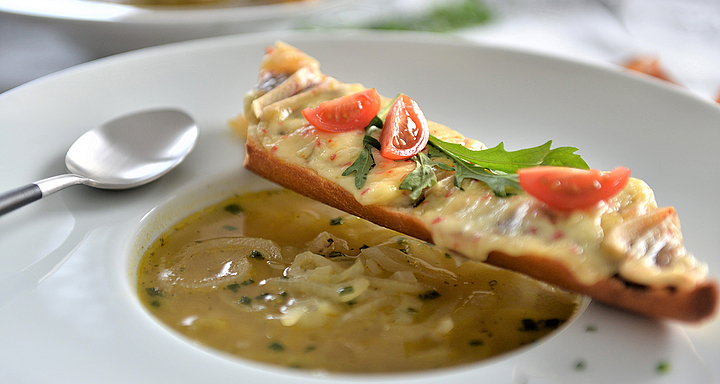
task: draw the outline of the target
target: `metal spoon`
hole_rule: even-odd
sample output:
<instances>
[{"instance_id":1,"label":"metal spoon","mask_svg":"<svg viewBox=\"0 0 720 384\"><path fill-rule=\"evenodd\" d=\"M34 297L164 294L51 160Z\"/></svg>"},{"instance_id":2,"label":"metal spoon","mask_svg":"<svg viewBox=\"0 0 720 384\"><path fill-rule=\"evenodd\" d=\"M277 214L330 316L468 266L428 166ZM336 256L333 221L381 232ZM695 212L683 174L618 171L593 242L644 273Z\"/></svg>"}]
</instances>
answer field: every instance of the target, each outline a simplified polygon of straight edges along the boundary
<instances>
[{"instance_id":1,"label":"metal spoon","mask_svg":"<svg viewBox=\"0 0 720 384\"><path fill-rule=\"evenodd\" d=\"M199 133L196 124L187 114L178 110L168 109L146 111L117 118L87 132L77 139L69 149L65 159L66 167L70 173L44 179L4 193L0 195L0 216L70 186L81 184L104 189L123 189L135 187L148 183L162 176L181 163L194 147Z\"/></svg>"}]
</instances>

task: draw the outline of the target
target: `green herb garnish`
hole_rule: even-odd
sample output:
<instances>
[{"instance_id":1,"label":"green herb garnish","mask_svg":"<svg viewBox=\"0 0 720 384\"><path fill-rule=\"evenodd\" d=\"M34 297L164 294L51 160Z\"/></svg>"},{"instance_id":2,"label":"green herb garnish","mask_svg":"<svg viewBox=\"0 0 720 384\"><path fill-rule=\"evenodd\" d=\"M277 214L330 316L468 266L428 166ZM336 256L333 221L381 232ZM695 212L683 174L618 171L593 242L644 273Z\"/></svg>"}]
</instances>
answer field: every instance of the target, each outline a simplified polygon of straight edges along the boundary
<instances>
[{"instance_id":1,"label":"green herb garnish","mask_svg":"<svg viewBox=\"0 0 720 384\"><path fill-rule=\"evenodd\" d=\"M435 290L431 290L419 295L419 298L422 300L433 300L438 298L441 296L440 293Z\"/></svg>"},{"instance_id":2,"label":"green herb garnish","mask_svg":"<svg viewBox=\"0 0 720 384\"><path fill-rule=\"evenodd\" d=\"M381 130L384 124L384 120L388 113L391 107L401 95L400 93L374 117L365 129L366 134L363 139L363 148L358 157L342 174L342 176L347 176L355 173L355 185L357 189L361 189L365 184L369 172L376 164L372 155L372 149L380 150L381 144L372 134L377 131Z\"/></svg>"},{"instance_id":3,"label":"green herb garnish","mask_svg":"<svg viewBox=\"0 0 720 384\"><path fill-rule=\"evenodd\" d=\"M381 146L380 142L375 138L370 135L373 130L374 125L375 119L380 120L376 117L370 124L363 139L363 148L358 157L342 174L342 176L348 176L355 172L355 185L357 189L361 189L364 185L367 179L369 171L376 165L371 152L373 148L379 150Z\"/></svg>"},{"instance_id":4,"label":"green herb garnish","mask_svg":"<svg viewBox=\"0 0 720 384\"><path fill-rule=\"evenodd\" d=\"M516 174L510 174L498 172L493 172L486 168L475 166L473 164L457 160L452 158L455 168L455 183L456 187L460 188L464 179L473 179L481 181L485 183L490 187L494 194L501 197L505 197L513 191L521 189Z\"/></svg>"},{"instance_id":5,"label":"green herb garnish","mask_svg":"<svg viewBox=\"0 0 720 384\"><path fill-rule=\"evenodd\" d=\"M343 224L343 220L341 217L337 217L330 220L330 225L333 226L339 225Z\"/></svg>"},{"instance_id":6,"label":"green herb garnish","mask_svg":"<svg viewBox=\"0 0 720 384\"><path fill-rule=\"evenodd\" d=\"M437 162L421 152L410 158L415 161L416 165L415 169L404 178L400 184L399 189L404 190L411 190L410 198L414 200L420 197L420 195L425 188L433 186L437 181L436 175L434 169L436 167L448 170L453 170L453 168L444 163Z\"/></svg>"},{"instance_id":7,"label":"green herb garnish","mask_svg":"<svg viewBox=\"0 0 720 384\"><path fill-rule=\"evenodd\" d=\"M467 343L471 346L480 346L484 345L484 341L481 339L474 339L472 340L471 340Z\"/></svg>"},{"instance_id":8,"label":"green herb garnish","mask_svg":"<svg viewBox=\"0 0 720 384\"><path fill-rule=\"evenodd\" d=\"M269 345L269 349L275 352L281 352L285 349L283 345L279 343L275 342L274 342Z\"/></svg>"},{"instance_id":9,"label":"green herb garnish","mask_svg":"<svg viewBox=\"0 0 720 384\"><path fill-rule=\"evenodd\" d=\"M398 189L410 191L409 197L415 200L419 198L424 190L437 182L436 169L455 172L455 184L459 189L465 179L474 179L486 183L496 196L505 197L521 190L516 172L522 168L538 166L561 166L584 169L589 169L587 163L576 153L578 149L574 147L559 147L551 150L552 140L535 147L512 151L506 151L502 142L492 148L481 150L473 150L459 144L446 142L430 134L427 147L427 154L420 152L411 158L417 165L402 181ZM394 101L389 104L368 124L363 141L363 147L357 158L341 175L346 176L354 174L356 188L360 189L365 185L369 172L376 164L372 154L372 148L380 150L381 143L372 135L382 128L384 119ZM442 162L435 159L448 159ZM449 159L452 166L446 163Z\"/></svg>"},{"instance_id":10,"label":"green herb garnish","mask_svg":"<svg viewBox=\"0 0 720 384\"><path fill-rule=\"evenodd\" d=\"M407 238L403 237L399 237L396 241L396 244L402 248L398 249L403 253L408 254L411 252L410 243Z\"/></svg>"},{"instance_id":11,"label":"green herb garnish","mask_svg":"<svg viewBox=\"0 0 720 384\"><path fill-rule=\"evenodd\" d=\"M430 135L429 142L429 154L434 157L444 156L453 162L455 173L455 186L460 187L463 179L475 179L486 183L497 196L504 197L516 190L521 190L516 173L518 169L536 166L554 165L585 169L589 169L588 165L579 155L575 154L578 148L570 147L559 147L551 150L552 140L540 146L514 151L506 151L502 142L492 148L477 151L469 149L459 144L449 143Z\"/></svg>"},{"instance_id":12,"label":"green herb garnish","mask_svg":"<svg viewBox=\"0 0 720 384\"><path fill-rule=\"evenodd\" d=\"M539 325L536 321L532 319L527 318L521 320L522 327L521 330L526 331L535 331L539 329Z\"/></svg>"},{"instance_id":13,"label":"green herb garnish","mask_svg":"<svg viewBox=\"0 0 720 384\"><path fill-rule=\"evenodd\" d=\"M564 321L556 318L544 319L537 320L526 318L521 320L522 327L519 329L522 331L537 331L543 329L555 329L559 327Z\"/></svg>"},{"instance_id":14,"label":"green herb garnish","mask_svg":"<svg viewBox=\"0 0 720 384\"><path fill-rule=\"evenodd\" d=\"M224 207L224 209L225 211L233 214L237 214L242 212L244 211L242 207L237 204L229 204Z\"/></svg>"},{"instance_id":15,"label":"green herb garnish","mask_svg":"<svg viewBox=\"0 0 720 384\"><path fill-rule=\"evenodd\" d=\"M587 365L585 361L581 359L582 360L578 360L575 365L575 370L580 371L582 371L586 369L587 367Z\"/></svg>"},{"instance_id":16,"label":"green herb garnish","mask_svg":"<svg viewBox=\"0 0 720 384\"><path fill-rule=\"evenodd\" d=\"M562 323L561 319L556 318L552 318L550 319L546 319L543 321L541 321L545 329L555 329L559 327Z\"/></svg>"},{"instance_id":17,"label":"green herb garnish","mask_svg":"<svg viewBox=\"0 0 720 384\"><path fill-rule=\"evenodd\" d=\"M413 158L417 164L415 170L406 176L401 183L400 189L411 191L410 198L417 199L425 188L434 185L436 179L434 168L455 171L455 185L460 188L464 179L474 179L484 182L497 196L505 197L521 189L516 173L518 169L522 168L545 165L564 166L585 169L589 168L585 161L578 155L574 153L578 149L573 147L559 147L551 150L552 140L540 146L510 152L505 150L503 142L492 148L477 151L469 149L459 144L449 143L430 135L428 146L428 156L420 153ZM453 167L431 158L448 158L452 162Z\"/></svg>"},{"instance_id":18,"label":"green herb garnish","mask_svg":"<svg viewBox=\"0 0 720 384\"><path fill-rule=\"evenodd\" d=\"M263 293L255 297L256 300L272 300L272 295L269 293Z\"/></svg>"},{"instance_id":19,"label":"green herb garnish","mask_svg":"<svg viewBox=\"0 0 720 384\"><path fill-rule=\"evenodd\" d=\"M146 288L145 290L148 296L153 297L162 297L164 296L164 292L158 288L154 287L150 287L152 288Z\"/></svg>"},{"instance_id":20,"label":"green herb garnish","mask_svg":"<svg viewBox=\"0 0 720 384\"><path fill-rule=\"evenodd\" d=\"M264 258L263 254L259 251L257 250L253 250L250 255L251 258L256 259L263 260Z\"/></svg>"},{"instance_id":21,"label":"green herb garnish","mask_svg":"<svg viewBox=\"0 0 720 384\"><path fill-rule=\"evenodd\" d=\"M656 367L656 372L663 374L668 373L670 370L670 363L666 361L659 361Z\"/></svg>"},{"instance_id":22,"label":"green herb garnish","mask_svg":"<svg viewBox=\"0 0 720 384\"><path fill-rule=\"evenodd\" d=\"M355 290L354 289L352 286L348 286L339 289L338 292L340 295L346 295L351 293Z\"/></svg>"},{"instance_id":23,"label":"green herb garnish","mask_svg":"<svg viewBox=\"0 0 720 384\"><path fill-rule=\"evenodd\" d=\"M412 30L434 32L444 32L486 23L491 19L491 14L490 10L483 2L476 0L467 0L460 2L449 2L448 4L436 5L424 14L415 17L411 16L393 18L370 26L369 28L387 30Z\"/></svg>"},{"instance_id":24,"label":"green herb garnish","mask_svg":"<svg viewBox=\"0 0 720 384\"><path fill-rule=\"evenodd\" d=\"M473 165L495 171L507 173L514 173L521 168L545 165L552 165L586 169L590 168L581 157L574 153L578 149L573 147L562 147L551 149L552 140L539 146L515 151L506 151L502 142L495 147L477 151L469 149L459 144L445 142L431 135L429 141L437 148L450 157L469 163Z\"/></svg>"}]
</instances>

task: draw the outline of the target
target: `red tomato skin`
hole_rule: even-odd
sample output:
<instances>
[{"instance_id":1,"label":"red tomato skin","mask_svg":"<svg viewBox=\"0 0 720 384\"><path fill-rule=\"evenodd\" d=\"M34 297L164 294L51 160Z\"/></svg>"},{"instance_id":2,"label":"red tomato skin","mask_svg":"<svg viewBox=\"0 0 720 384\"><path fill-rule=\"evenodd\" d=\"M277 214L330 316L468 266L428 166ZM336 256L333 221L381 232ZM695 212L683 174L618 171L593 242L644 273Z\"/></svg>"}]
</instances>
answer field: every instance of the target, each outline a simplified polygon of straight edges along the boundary
<instances>
[{"instance_id":1,"label":"red tomato skin","mask_svg":"<svg viewBox=\"0 0 720 384\"><path fill-rule=\"evenodd\" d=\"M371 88L349 95L326 101L313 108L307 108L302 111L303 116L314 126L321 131L332 132L345 132L355 130L364 129L372 120L376 116L380 109L381 100L377 91L373 88Z\"/></svg>"},{"instance_id":2,"label":"red tomato skin","mask_svg":"<svg viewBox=\"0 0 720 384\"><path fill-rule=\"evenodd\" d=\"M529 194L552 208L564 211L583 210L594 206L601 201L605 201L617 195L627 184L630 177L630 169L623 167L618 167L608 173L593 169L587 170L564 167L541 166L522 169L518 170L518 176L521 187Z\"/></svg>"},{"instance_id":3,"label":"red tomato skin","mask_svg":"<svg viewBox=\"0 0 720 384\"><path fill-rule=\"evenodd\" d=\"M415 101L406 95L401 95L391 107L386 117L385 122L380 135L381 148L380 153L383 157L393 160L402 160L410 158L425 148L429 138L429 130L426 118ZM414 127L412 130L409 124L412 120Z\"/></svg>"}]
</instances>

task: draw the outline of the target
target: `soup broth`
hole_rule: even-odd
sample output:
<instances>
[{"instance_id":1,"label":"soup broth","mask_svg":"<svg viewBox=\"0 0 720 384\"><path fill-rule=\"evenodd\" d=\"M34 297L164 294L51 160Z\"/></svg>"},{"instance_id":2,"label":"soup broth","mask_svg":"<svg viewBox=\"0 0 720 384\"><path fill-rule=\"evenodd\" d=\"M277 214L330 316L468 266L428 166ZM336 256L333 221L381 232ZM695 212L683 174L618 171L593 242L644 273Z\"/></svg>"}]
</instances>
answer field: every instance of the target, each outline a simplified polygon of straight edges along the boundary
<instances>
[{"instance_id":1,"label":"soup broth","mask_svg":"<svg viewBox=\"0 0 720 384\"><path fill-rule=\"evenodd\" d=\"M557 328L576 312L582 298L515 273L464 260L442 250L326 206L286 190L274 190L241 195L187 217L157 239L142 256L138 274L138 295L149 311L161 321L196 342L240 357L288 367L333 372L393 372L431 369L478 361L531 343Z\"/></svg>"}]
</instances>

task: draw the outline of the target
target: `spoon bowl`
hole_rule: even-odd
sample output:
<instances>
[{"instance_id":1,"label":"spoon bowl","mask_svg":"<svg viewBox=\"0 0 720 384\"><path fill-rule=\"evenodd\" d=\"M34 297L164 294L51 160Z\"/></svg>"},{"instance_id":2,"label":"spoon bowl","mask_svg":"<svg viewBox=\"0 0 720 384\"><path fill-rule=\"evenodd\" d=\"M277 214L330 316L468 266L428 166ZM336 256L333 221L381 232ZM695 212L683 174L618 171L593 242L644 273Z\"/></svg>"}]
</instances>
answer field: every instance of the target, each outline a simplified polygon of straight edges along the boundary
<instances>
[{"instance_id":1,"label":"spoon bowl","mask_svg":"<svg viewBox=\"0 0 720 384\"><path fill-rule=\"evenodd\" d=\"M78 138L69 149L65 158L66 167L70 173L41 180L7 192L0 195L0 215L11 211L70 186L81 184L104 189L122 189L133 188L150 182L159 178L180 164L193 149L199 134L198 128L190 116L180 110L172 109L158 109L131 114L117 118L87 132Z\"/></svg>"}]
</instances>

